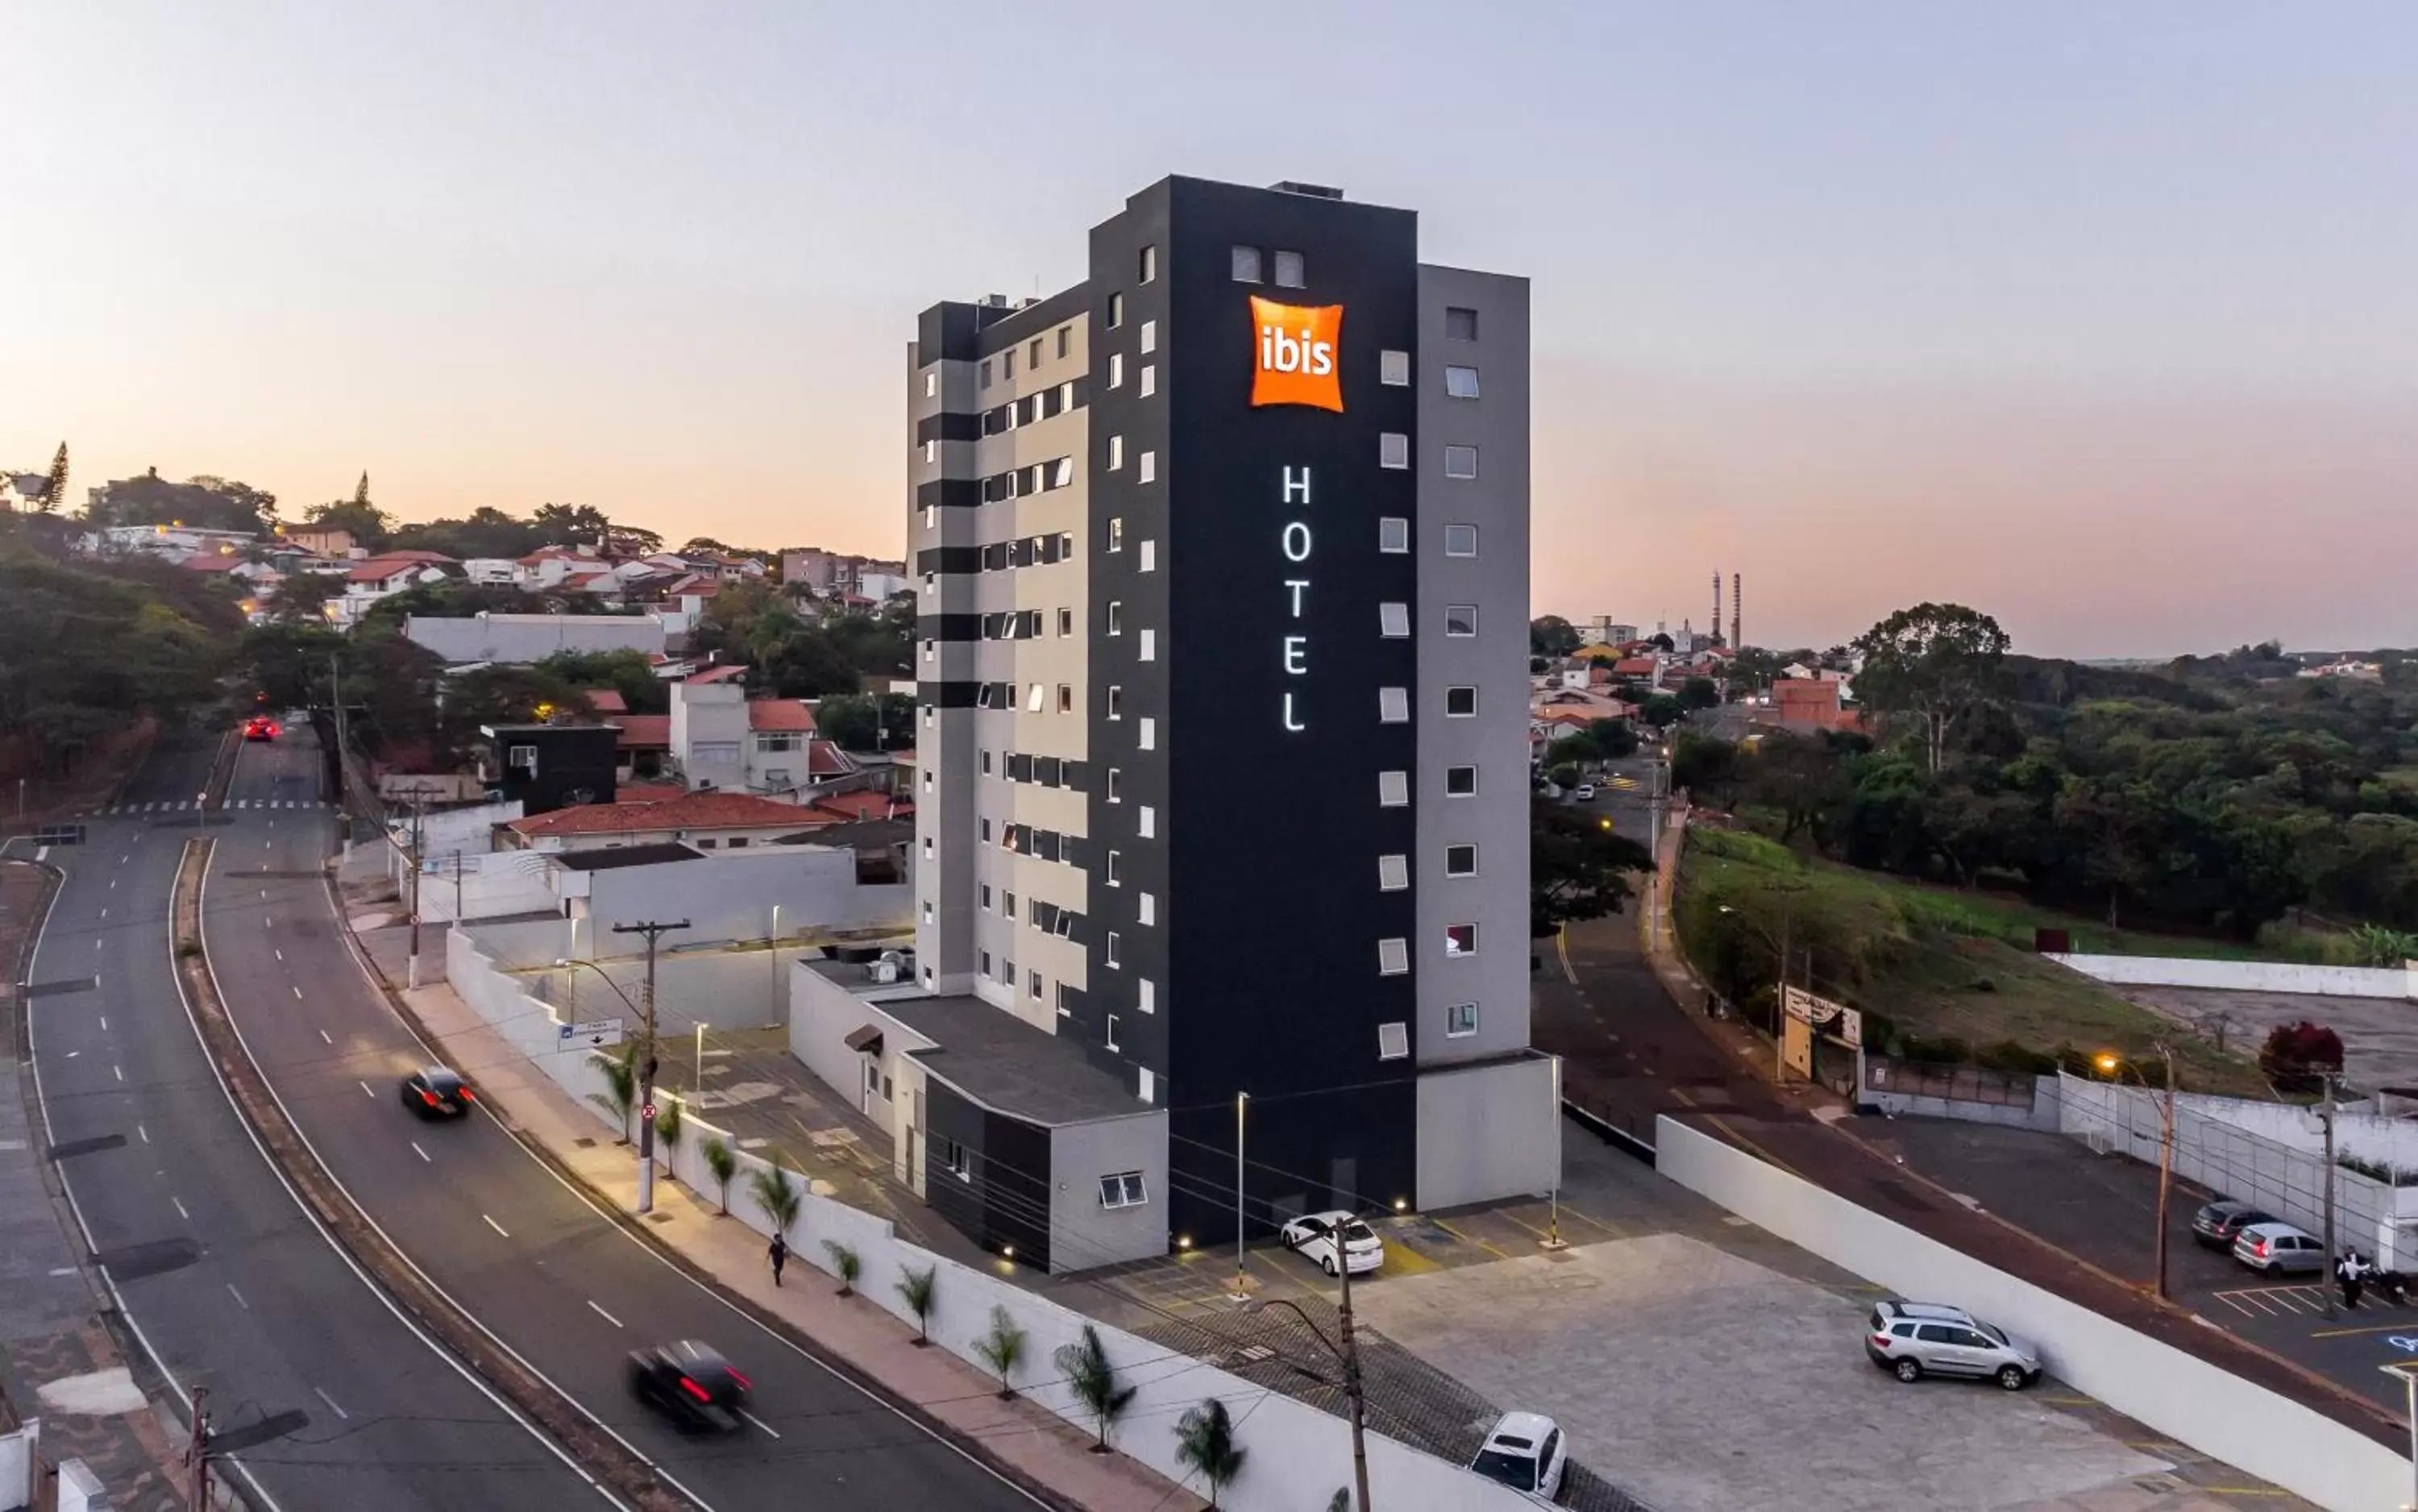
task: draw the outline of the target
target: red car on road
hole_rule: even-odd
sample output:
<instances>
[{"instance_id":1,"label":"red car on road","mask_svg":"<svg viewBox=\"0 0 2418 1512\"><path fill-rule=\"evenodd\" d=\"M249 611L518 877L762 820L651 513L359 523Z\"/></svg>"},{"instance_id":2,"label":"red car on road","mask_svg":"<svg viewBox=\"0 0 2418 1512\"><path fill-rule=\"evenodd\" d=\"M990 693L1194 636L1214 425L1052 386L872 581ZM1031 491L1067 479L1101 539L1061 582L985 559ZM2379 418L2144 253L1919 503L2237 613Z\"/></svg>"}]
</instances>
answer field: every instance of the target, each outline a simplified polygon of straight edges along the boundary
<instances>
[{"instance_id":1,"label":"red car on road","mask_svg":"<svg viewBox=\"0 0 2418 1512\"><path fill-rule=\"evenodd\" d=\"M244 737L246 741L274 741L281 731L274 718L266 715L255 715L248 719L244 727Z\"/></svg>"}]
</instances>

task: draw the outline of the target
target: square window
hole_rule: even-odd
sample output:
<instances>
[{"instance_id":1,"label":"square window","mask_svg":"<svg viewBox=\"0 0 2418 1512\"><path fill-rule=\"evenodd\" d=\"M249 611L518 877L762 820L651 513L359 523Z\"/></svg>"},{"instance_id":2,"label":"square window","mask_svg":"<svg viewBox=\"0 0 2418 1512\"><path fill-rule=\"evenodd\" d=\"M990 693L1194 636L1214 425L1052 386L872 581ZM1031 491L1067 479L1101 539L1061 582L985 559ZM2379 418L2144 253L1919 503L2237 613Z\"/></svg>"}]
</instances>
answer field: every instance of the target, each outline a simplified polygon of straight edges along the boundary
<instances>
[{"instance_id":1,"label":"square window","mask_svg":"<svg viewBox=\"0 0 2418 1512\"><path fill-rule=\"evenodd\" d=\"M1411 633L1410 606L1405 603L1387 602L1380 603L1381 635L1387 638L1407 638Z\"/></svg>"},{"instance_id":2,"label":"square window","mask_svg":"<svg viewBox=\"0 0 2418 1512\"><path fill-rule=\"evenodd\" d=\"M1140 453L1138 466L1138 482L1147 484L1155 481L1155 451L1146 451Z\"/></svg>"},{"instance_id":3,"label":"square window","mask_svg":"<svg viewBox=\"0 0 2418 1512\"><path fill-rule=\"evenodd\" d=\"M1378 940L1379 969L1382 975L1406 974L1409 970L1409 955L1407 941L1400 938L1385 938Z\"/></svg>"},{"instance_id":4,"label":"square window","mask_svg":"<svg viewBox=\"0 0 2418 1512\"><path fill-rule=\"evenodd\" d=\"M1446 1033L1451 1037L1465 1037L1476 1033L1477 1027L1478 1006L1475 1001L1448 1005L1446 1019Z\"/></svg>"},{"instance_id":5,"label":"square window","mask_svg":"<svg viewBox=\"0 0 2418 1512\"><path fill-rule=\"evenodd\" d=\"M1155 352L1156 347L1155 335L1155 320L1144 320L1140 327L1138 340L1140 352L1146 355Z\"/></svg>"},{"instance_id":6,"label":"square window","mask_svg":"<svg viewBox=\"0 0 2418 1512\"><path fill-rule=\"evenodd\" d=\"M1057 610L1058 621L1058 634L1062 636L1071 636L1074 632L1074 613L1071 607L1062 607Z\"/></svg>"},{"instance_id":7,"label":"square window","mask_svg":"<svg viewBox=\"0 0 2418 1512\"><path fill-rule=\"evenodd\" d=\"M1110 553L1122 552L1123 543L1123 524L1122 517L1112 517L1108 521L1106 550Z\"/></svg>"},{"instance_id":8,"label":"square window","mask_svg":"<svg viewBox=\"0 0 2418 1512\"><path fill-rule=\"evenodd\" d=\"M1104 866L1105 880L1107 885L1113 887L1122 885L1122 852L1115 849L1110 849L1106 852Z\"/></svg>"},{"instance_id":9,"label":"square window","mask_svg":"<svg viewBox=\"0 0 2418 1512\"><path fill-rule=\"evenodd\" d=\"M1122 293L1111 293L1109 298L1105 324L1108 328L1116 328L1122 326L1124 321L1124 298Z\"/></svg>"},{"instance_id":10,"label":"square window","mask_svg":"<svg viewBox=\"0 0 2418 1512\"><path fill-rule=\"evenodd\" d=\"M1473 765L1447 767L1446 774L1446 792L1447 796L1472 796L1477 792L1477 768Z\"/></svg>"},{"instance_id":11,"label":"square window","mask_svg":"<svg viewBox=\"0 0 2418 1512\"><path fill-rule=\"evenodd\" d=\"M1055 332L1056 349L1056 357L1063 359L1069 355L1072 328L1070 325L1062 327Z\"/></svg>"},{"instance_id":12,"label":"square window","mask_svg":"<svg viewBox=\"0 0 2418 1512\"><path fill-rule=\"evenodd\" d=\"M1452 718L1474 717L1477 714L1477 691L1473 685L1448 686L1446 697L1446 715Z\"/></svg>"},{"instance_id":13,"label":"square window","mask_svg":"<svg viewBox=\"0 0 2418 1512\"><path fill-rule=\"evenodd\" d=\"M1379 883L1381 891L1403 891L1411 885L1408 856L1400 854L1385 854L1378 857Z\"/></svg>"},{"instance_id":14,"label":"square window","mask_svg":"<svg viewBox=\"0 0 2418 1512\"><path fill-rule=\"evenodd\" d=\"M1121 968L1121 935L1115 931L1110 931L1106 934L1105 954L1105 964L1111 968Z\"/></svg>"},{"instance_id":15,"label":"square window","mask_svg":"<svg viewBox=\"0 0 2418 1512\"><path fill-rule=\"evenodd\" d=\"M1303 253L1278 250L1274 254L1274 283L1277 286L1297 288L1306 286L1306 272Z\"/></svg>"},{"instance_id":16,"label":"square window","mask_svg":"<svg viewBox=\"0 0 2418 1512\"><path fill-rule=\"evenodd\" d=\"M1476 924L1448 924L1446 933L1446 955L1449 957L1473 955L1477 952L1478 927Z\"/></svg>"},{"instance_id":17,"label":"square window","mask_svg":"<svg viewBox=\"0 0 2418 1512\"><path fill-rule=\"evenodd\" d=\"M1122 353L1113 353L1110 355L1107 387L1110 389L1122 388L1124 370L1124 360Z\"/></svg>"},{"instance_id":18,"label":"square window","mask_svg":"<svg viewBox=\"0 0 2418 1512\"><path fill-rule=\"evenodd\" d=\"M1477 447L1447 445L1444 450L1444 471L1446 478L1460 480L1475 480L1478 475L1478 454Z\"/></svg>"},{"instance_id":19,"label":"square window","mask_svg":"<svg viewBox=\"0 0 2418 1512\"><path fill-rule=\"evenodd\" d=\"M1381 433L1381 466L1391 469L1404 469L1410 466L1410 447L1408 435L1400 433Z\"/></svg>"},{"instance_id":20,"label":"square window","mask_svg":"<svg viewBox=\"0 0 2418 1512\"><path fill-rule=\"evenodd\" d=\"M1480 397L1478 369L1466 366L1446 366L1446 390L1448 397L1475 400Z\"/></svg>"},{"instance_id":21,"label":"square window","mask_svg":"<svg viewBox=\"0 0 2418 1512\"><path fill-rule=\"evenodd\" d=\"M1410 718L1410 704L1408 689L1400 687L1385 687L1380 689L1380 723L1392 724L1408 723Z\"/></svg>"},{"instance_id":22,"label":"square window","mask_svg":"<svg viewBox=\"0 0 2418 1512\"><path fill-rule=\"evenodd\" d=\"M1446 311L1445 333L1447 340L1473 341L1477 340L1477 313L1474 308L1447 307Z\"/></svg>"},{"instance_id":23,"label":"square window","mask_svg":"<svg viewBox=\"0 0 2418 1512\"><path fill-rule=\"evenodd\" d=\"M1140 542L1137 571L1142 573L1154 572L1155 567L1155 539L1145 539Z\"/></svg>"},{"instance_id":24,"label":"square window","mask_svg":"<svg viewBox=\"0 0 2418 1512\"><path fill-rule=\"evenodd\" d=\"M1146 892L1137 894L1137 922L1142 924L1149 925L1155 924L1155 894Z\"/></svg>"},{"instance_id":25,"label":"square window","mask_svg":"<svg viewBox=\"0 0 2418 1512\"><path fill-rule=\"evenodd\" d=\"M1139 254L1138 282L1145 284L1155 281L1156 274L1156 259L1155 243L1141 247Z\"/></svg>"},{"instance_id":26,"label":"square window","mask_svg":"<svg viewBox=\"0 0 2418 1512\"><path fill-rule=\"evenodd\" d=\"M1106 718L1111 721L1122 720L1122 689L1120 685L1110 685L1106 691Z\"/></svg>"},{"instance_id":27,"label":"square window","mask_svg":"<svg viewBox=\"0 0 2418 1512\"><path fill-rule=\"evenodd\" d=\"M1155 838L1155 808L1151 805L1144 804L1138 807L1138 834L1143 838Z\"/></svg>"},{"instance_id":28,"label":"square window","mask_svg":"<svg viewBox=\"0 0 2418 1512\"><path fill-rule=\"evenodd\" d=\"M1122 802L1121 787L1121 769L1112 767L1105 769L1103 794L1105 802L1111 803L1118 803Z\"/></svg>"},{"instance_id":29,"label":"square window","mask_svg":"<svg viewBox=\"0 0 2418 1512\"><path fill-rule=\"evenodd\" d=\"M1408 386L1411 381L1411 357L1407 351L1385 349L1381 352L1380 375L1382 384L1388 386Z\"/></svg>"},{"instance_id":30,"label":"square window","mask_svg":"<svg viewBox=\"0 0 2418 1512\"><path fill-rule=\"evenodd\" d=\"M1121 434L1109 436L1106 469L1111 471L1122 469L1124 461L1124 439Z\"/></svg>"},{"instance_id":31,"label":"square window","mask_svg":"<svg viewBox=\"0 0 2418 1512\"><path fill-rule=\"evenodd\" d=\"M1071 684L1060 683L1057 689L1057 711L1063 713L1072 712L1074 709L1074 692Z\"/></svg>"},{"instance_id":32,"label":"square window","mask_svg":"<svg viewBox=\"0 0 2418 1512\"><path fill-rule=\"evenodd\" d=\"M1405 1059L1410 1053L1408 1025L1400 1021L1391 1021L1378 1025L1379 1057L1380 1061Z\"/></svg>"},{"instance_id":33,"label":"square window","mask_svg":"<svg viewBox=\"0 0 2418 1512\"><path fill-rule=\"evenodd\" d=\"M1141 367L1140 378L1139 396L1144 398L1155 396L1155 365L1146 363Z\"/></svg>"},{"instance_id":34,"label":"square window","mask_svg":"<svg viewBox=\"0 0 2418 1512\"><path fill-rule=\"evenodd\" d=\"M1155 723L1154 717L1144 716L1138 721L1138 748L1144 751L1155 750Z\"/></svg>"},{"instance_id":35,"label":"square window","mask_svg":"<svg viewBox=\"0 0 2418 1512\"><path fill-rule=\"evenodd\" d=\"M1453 845L1446 848L1446 876L1455 878L1466 878L1478 876L1477 846L1473 845Z\"/></svg>"},{"instance_id":36,"label":"square window","mask_svg":"<svg viewBox=\"0 0 2418 1512\"><path fill-rule=\"evenodd\" d=\"M926 371L925 374L924 392L926 397L937 397L939 384L939 375L936 369Z\"/></svg>"},{"instance_id":37,"label":"square window","mask_svg":"<svg viewBox=\"0 0 2418 1512\"><path fill-rule=\"evenodd\" d=\"M1446 606L1445 632L1447 637L1472 637L1477 634L1477 606L1469 604L1456 604Z\"/></svg>"},{"instance_id":38,"label":"square window","mask_svg":"<svg viewBox=\"0 0 2418 1512\"><path fill-rule=\"evenodd\" d=\"M1404 554L1411 550L1411 536L1410 520L1400 517L1381 517L1379 521L1380 531L1379 549L1381 553Z\"/></svg>"},{"instance_id":39,"label":"square window","mask_svg":"<svg viewBox=\"0 0 2418 1512\"><path fill-rule=\"evenodd\" d=\"M1122 607L1121 601L1110 601L1106 604L1105 617L1106 634L1111 637L1122 635Z\"/></svg>"},{"instance_id":40,"label":"square window","mask_svg":"<svg viewBox=\"0 0 2418 1512\"><path fill-rule=\"evenodd\" d=\"M1407 806L1411 801L1408 772L1400 771L1386 771L1380 772L1380 806Z\"/></svg>"},{"instance_id":41,"label":"square window","mask_svg":"<svg viewBox=\"0 0 2418 1512\"><path fill-rule=\"evenodd\" d=\"M1447 524L1444 529L1445 555L1455 557L1476 557L1478 554L1478 539L1477 527L1471 524Z\"/></svg>"},{"instance_id":42,"label":"square window","mask_svg":"<svg viewBox=\"0 0 2418 1512\"><path fill-rule=\"evenodd\" d=\"M1262 283L1262 255L1259 248L1240 245L1232 248L1231 256L1232 277L1233 281L1254 283Z\"/></svg>"},{"instance_id":43,"label":"square window","mask_svg":"<svg viewBox=\"0 0 2418 1512\"><path fill-rule=\"evenodd\" d=\"M1155 983L1149 979L1138 979L1136 1009L1146 1014L1155 1014Z\"/></svg>"},{"instance_id":44,"label":"square window","mask_svg":"<svg viewBox=\"0 0 2418 1512\"><path fill-rule=\"evenodd\" d=\"M1113 1209L1140 1205L1146 1202L1146 1186L1142 1173L1138 1170L1102 1176L1099 1181L1100 1203L1103 1208Z\"/></svg>"}]
</instances>

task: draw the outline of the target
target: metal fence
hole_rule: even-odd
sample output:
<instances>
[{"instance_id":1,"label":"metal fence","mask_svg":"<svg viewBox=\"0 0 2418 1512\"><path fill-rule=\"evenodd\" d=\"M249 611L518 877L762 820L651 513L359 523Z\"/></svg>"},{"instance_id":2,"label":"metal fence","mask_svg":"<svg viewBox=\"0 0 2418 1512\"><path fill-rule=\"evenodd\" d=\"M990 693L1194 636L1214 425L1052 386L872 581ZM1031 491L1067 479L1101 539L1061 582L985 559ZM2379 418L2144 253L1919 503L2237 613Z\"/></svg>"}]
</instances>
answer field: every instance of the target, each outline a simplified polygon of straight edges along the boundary
<instances>
[{"instance_id":1,"label":"metal fence","mask_svg":"<svg viewBox=\"0 0 2418 1512\"><path fill-rule=\"evenodd\" d=\"M2034 1107L2037 1078L2028 1073L2010 1073L1967 1063L1944 1064L1916 1062L1886 1057L1868 1056L1865 1076L1866 1090L2026 1109Z\"/></svg>"}]
</instances>

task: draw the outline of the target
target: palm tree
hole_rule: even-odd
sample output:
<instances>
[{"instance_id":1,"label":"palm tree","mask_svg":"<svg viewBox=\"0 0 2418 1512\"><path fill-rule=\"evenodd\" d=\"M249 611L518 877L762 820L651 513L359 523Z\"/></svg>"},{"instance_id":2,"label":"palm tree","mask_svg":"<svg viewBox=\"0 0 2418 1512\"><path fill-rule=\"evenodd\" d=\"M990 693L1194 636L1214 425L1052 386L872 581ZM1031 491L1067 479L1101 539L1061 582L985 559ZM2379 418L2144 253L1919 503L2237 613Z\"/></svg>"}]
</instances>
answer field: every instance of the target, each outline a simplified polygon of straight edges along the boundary
<instances>
[{"instance_id":1,"label":"palm tree","mask_svg":"<svg viewBox=\"0 0 2418 1512\"><path fill-rule=\"evenodd\" d=\"M784 1164L784 1156L776 1151L768 1168L751 1174L751 1190L759 1205L775 1225L775 1231L785 1236L796 1220L802 1202L801 1190Z\"/></svg>"},{"instance_id":2,"label":"palm tree","mask_svg":"<svg viewBox=\"0 0 2418 1512\"><path fill-rule=\"evenodd\" d=\"M677 1096L666 1096L655 1121L656 1137L665 1146L667 1156L675 1153L683 1131L682 1104Z\"/></svg>"},{"instance_id":3,"label":"palm tree","mask_svg":"<svg viewBox=\"0 0 2418 1512\"><path fill-rule=\"evenodd\" d=\"M862 1260L851 1246L835 1240L827 1240L823 1244L834 1263L834 1269L842 1280L837 1294L845 1298L853 1294L855 1283L861 1274Z\"/></svg>"},{"instance_id":4,"label":"palm tree","mask_svg":"<svg viewBox=\"0 0 2418 1512\"><path fill-rule=\"evenodd\" d=\"M895 1289L918 1318L919 1336L913 1343L920 1348L928 1344L928 1318L936 1302L937 1281L937 1264L927 1267L920 1273L903 1265Z\"/></svg>"},{"instance_id":5,"label":"palm tree","mask_svg":"<svg viewBox=\"0 0 2418 1512\"><path fill-rule=\"evenodd\" d=\"M622 1132L618 1143L626 1144L630 1141L631 1120L637 1107L638 1091L635 1061L636 1042L626 1040L612 1052L591 1051L594 1060L603 1069L606 1081L606 1091L589 1094L589 1101L616 1117Z\"/></svg>"},{"instance_id":6,"label":"palm tree","mask_svg":"<svg viewBox=\"0 0 2418 1512\"><path fill-rule=\"evenodd\" d=\"M1217 1508L1219 1493L1237 1475L1248 1452L1236 1443L1234 1425L1223 1400L1212 1397L1185 1413L1174 1428L1178 1439L1177 1459L1201 1474L1208 1489L1211 1512Z\"/></svg>"},{"instance_id":7,"label":"palm tree","mask_svg":"<svg viewBox=\"0 0 2418 1512\"><path fill-rule=\"evenodd\" d=\"M1326 1512L1353 1512L1352 1493L1349 1487L1337 1489L1330 1500Z\"/></svg>"},{"instance_id":8,"label":"palm tree","mask_svg":"<svg viewBox=\"0 0 2418 1512\"><path fill-rule=\"evenodd\" d=\"M1095 1326L1086 1322L1079 1341L1060 1346L1053 1353L1054 1362L1073 1395L1094 1415L1097 1438L1093 1453L1109 1453L1108 1430L1134 1398L1139 1387L1119 1387L1115 1366L1110 1361Z\"/></svg>"},{"instance_id":9,"label":"palm tree","mask_svg":"<svg viewBox=\"0 0 2418 1512\"><path fill-rule=\"evenodd\" d=\"M1022 1361L1028 1336L1026 1331L1016 1324L1003 1306L993 1306L990 1331L974 1341L975 1352L1002 1382L998 1396L1003 1400L1015 1397L1010 1379Z\"/></svg>"},{"instance_id":10,"label":"palm tree","mask_svg":"<svg viewBox=\"0 0 2418 1512\"><path fill-rule=\"evenodd\" d=\"M702 1147L702 1154L710 1173L717 1184L720 1212L718 1215L727 1215L727 1191L737 1168L737 1155L726 1140L718 1138L709 1138Z\"/></svg>"}]
</instances>

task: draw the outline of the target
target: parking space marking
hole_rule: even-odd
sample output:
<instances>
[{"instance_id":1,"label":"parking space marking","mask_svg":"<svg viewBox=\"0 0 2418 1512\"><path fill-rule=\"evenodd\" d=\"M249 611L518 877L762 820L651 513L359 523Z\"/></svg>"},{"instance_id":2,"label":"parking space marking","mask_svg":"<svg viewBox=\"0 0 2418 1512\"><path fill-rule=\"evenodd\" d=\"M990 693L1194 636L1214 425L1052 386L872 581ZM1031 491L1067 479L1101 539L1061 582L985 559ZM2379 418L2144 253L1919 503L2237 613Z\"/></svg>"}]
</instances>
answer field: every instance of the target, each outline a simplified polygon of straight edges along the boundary
<instances>
[{"instance_id":1,"label":"parking space marking","mask_svg":"<svg viewBox=\"0 0 2418 1512\"><path fill-rule=\"evenodd\" d=\"M2395 1323L2380 1325L2313 1331L2308 1336L2314 1339L2359 1336L2364 1335L2404 1333L2410 1331L2410 1324Z\"/></svg>"},{"instance_id":2,"label":"parking space marking","mask_svg":"<svg viewBox=\"0 0 2418 1512\"><path fill-rule=\"evenodd\" d=\"M1430 1222L1454 1238L1476 1245L1499 1259L1508 1260L1514 1258L1508 1253L1483 1240L1475 1238L1440 1218L1431 1218ZM1429 1269L1436 1268L1435 1261L1429 1260Z\"/></svg>"},{"instance_id":3,"label":"parking space marking","mask_svg":"<svg viewBox=\"0 0 2418 1512\"><path fill-rule=\"evenodd\" d=\"M2288 1314L2322 1314L2325 1309L2325 1291L2317 1285L2279 1285L2217 1291L2212 1294L2244 1317L2277 1316Z\"/></svg>"}]
</instances>

